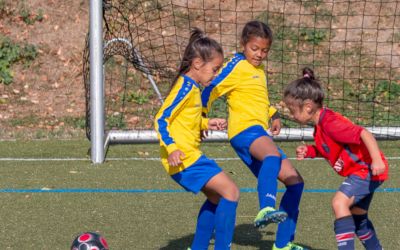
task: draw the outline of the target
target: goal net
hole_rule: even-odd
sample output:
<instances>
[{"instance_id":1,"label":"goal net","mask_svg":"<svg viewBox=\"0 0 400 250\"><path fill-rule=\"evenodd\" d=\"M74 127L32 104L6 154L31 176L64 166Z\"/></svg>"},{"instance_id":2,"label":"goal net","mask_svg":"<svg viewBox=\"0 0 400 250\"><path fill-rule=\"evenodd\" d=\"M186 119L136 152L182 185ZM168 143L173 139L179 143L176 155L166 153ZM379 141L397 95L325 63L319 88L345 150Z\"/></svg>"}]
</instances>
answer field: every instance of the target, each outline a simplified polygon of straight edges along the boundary
<instances>
[{"instance_id":1,"label":"goal net","mask_svg":"<svg viewBox=\"0 0 400 250\"><path fill-rule=\"evenodd\" d=\"M284 88L291 81L298 78L304 65L312 67L321 81L327 96L325 104L332 109L342 113L356 123L368 128L380 139L399 139L400 132L400 2L396 0L307 0L121 0L103 0L103 31L105 111L105 132L119 131L116 135L126 136L125 131L129 131L134 134L133 138L152 139L153 119L160 106L162 99L167 95L189 37L191 28L198 27L222 44L226 58L241 50L239 41L241 31L245 23L251 20L261 20L268 24L274 32L274 41L265 65L271 103L281 111L284 128L281 139L305 139L311 136L312 128L301 128L290 119L289 113L281 101ZM88 139L91 132L90 126L91 112L90 107L89 44L87 41L84 53L84 82L86 91L87 131ZM226 103L224 99L219 99L213 106L211 116L227 117Z\"/></svg>"}]
</instances>

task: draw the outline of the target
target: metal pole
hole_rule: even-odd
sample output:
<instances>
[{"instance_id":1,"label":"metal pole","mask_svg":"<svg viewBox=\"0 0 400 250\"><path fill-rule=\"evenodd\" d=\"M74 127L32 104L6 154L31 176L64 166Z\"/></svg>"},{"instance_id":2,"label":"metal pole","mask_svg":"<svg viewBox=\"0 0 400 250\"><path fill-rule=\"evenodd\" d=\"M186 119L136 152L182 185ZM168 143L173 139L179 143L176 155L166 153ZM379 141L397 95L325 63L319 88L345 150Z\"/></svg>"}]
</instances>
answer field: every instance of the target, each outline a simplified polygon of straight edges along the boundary
<instances>
[{"instance_id":1,"label":"metal pole","mask_svg":"<svg viewBox=\"0 0 400 250\"><path fill-rule=\"evenodd\" d=\"M103 73L103 44L102 19L103 13L102 4L102 0L90 0L90 78L90 83L91 117L90 121L91 133L91 159L93 164L103 163L105 158L104 151L104 107L104 96Z\"/></svg>"}]
</instances>

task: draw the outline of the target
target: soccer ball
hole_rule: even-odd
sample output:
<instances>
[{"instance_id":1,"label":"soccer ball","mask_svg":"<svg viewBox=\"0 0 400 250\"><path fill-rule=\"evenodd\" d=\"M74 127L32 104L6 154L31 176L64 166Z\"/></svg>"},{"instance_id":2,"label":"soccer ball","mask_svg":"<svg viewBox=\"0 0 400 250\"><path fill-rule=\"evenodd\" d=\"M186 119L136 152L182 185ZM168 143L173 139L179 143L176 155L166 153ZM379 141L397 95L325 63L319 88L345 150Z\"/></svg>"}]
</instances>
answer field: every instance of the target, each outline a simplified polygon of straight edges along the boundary
<instances>
[{"instance_id":1,"label":"soccer ball","mask_svg":"<svg viewBox=\"0 0 400 250\"><path fill-rule=\"evenodd\" d=\"M86 232L77 236L74 240L71 247L71 250L110 250L106 241L100 234L92 232Z\"/></svg>"}]
</instances>

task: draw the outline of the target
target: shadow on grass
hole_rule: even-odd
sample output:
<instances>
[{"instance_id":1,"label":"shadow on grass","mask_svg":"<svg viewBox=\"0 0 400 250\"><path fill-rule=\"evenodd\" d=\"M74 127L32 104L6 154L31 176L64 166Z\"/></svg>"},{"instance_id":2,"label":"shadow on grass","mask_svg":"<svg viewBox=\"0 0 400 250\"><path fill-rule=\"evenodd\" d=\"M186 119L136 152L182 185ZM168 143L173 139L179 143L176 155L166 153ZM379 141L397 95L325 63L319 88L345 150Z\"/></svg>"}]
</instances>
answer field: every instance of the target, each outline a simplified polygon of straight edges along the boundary
<instances>
[{"instance_id":1,"label":"shadow on grass","mask_svg":"<svg viewBox=\"0 0 400 250\"><path fill-rule=\"evenodd\" d=\"M242 224L236 226L235 229L234 240L233 238L234 249L238 249L250 247L257 248L260 250L267 250L272 248L274 241L267 240L263 240L263 237L266 235L270 236L275 234L275 232L265 230L259 230L255 228L253 224ZM186 250L190 246L194 236L195 235L191 234L180 238L170 241L168 245L159 249L161 250ZM326 249L321 249L311 248L310 246L302 245L310 250L328 250ZM210 249L213 249L213 244L214 240L211 240Z\"/></svg>"}]
</instances>

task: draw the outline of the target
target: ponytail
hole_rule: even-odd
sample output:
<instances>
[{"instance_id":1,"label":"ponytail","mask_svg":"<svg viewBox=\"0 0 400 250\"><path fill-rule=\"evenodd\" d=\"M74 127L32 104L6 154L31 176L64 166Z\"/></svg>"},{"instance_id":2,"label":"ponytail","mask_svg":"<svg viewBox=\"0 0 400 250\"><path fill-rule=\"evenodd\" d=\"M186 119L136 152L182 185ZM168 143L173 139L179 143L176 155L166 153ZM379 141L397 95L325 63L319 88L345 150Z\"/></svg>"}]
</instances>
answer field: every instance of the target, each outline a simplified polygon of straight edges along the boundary
<instances>
[{"instance_id":1,"label":"ponytail","mask_svg":"<svg viewBox=\"0 0 400 250\"><path fill-rule=\"evenodd\" d=\"M192 62L195 58L201 58L204 62L208 62L212 60L215 52L216 53L223 55L223 50L219 43L213 39L208 37L203 31L198 28L193 28L191 32L191 36L190 36L188 45L186 47L179 67L177 76L175 77L174 84L180 75L187 73L190 69Z\"/></svg>"},{"instance_id":2,"label":"ponytail","mask_svg":"<svg viewBox=\"0 0 400 250\"><path fill-rule=\"evenodd\" d=\"M285 102L289 101L290 103L294 101L302 107L304 100L310 100L314 102L319 108L323 106L323 102L325 95L320 83L315 77L313 70L305 66L302 71L303 76L300 78L290 83L285 89L284 94L284 98Z\"/></svg>"}]
</instances>

